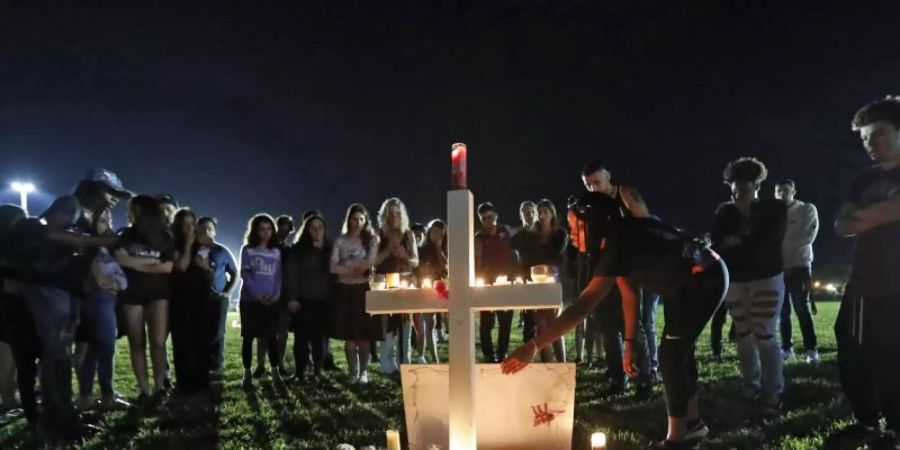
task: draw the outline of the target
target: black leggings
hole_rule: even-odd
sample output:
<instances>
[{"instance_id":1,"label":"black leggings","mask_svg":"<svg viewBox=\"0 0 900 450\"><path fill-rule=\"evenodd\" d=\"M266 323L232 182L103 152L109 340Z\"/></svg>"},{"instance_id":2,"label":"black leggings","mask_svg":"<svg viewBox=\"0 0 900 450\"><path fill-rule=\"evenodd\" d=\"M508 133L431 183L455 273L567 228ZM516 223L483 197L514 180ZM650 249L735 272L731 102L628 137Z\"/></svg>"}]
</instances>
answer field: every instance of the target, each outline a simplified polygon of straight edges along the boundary
<instances>
[{"instance_id":1,"label":"black leggings","mask_svg":"<svg viewBox=\"0 0 900 450\"><path fill-rule=\"evenodd\" d=\"M728 285L728 274L725 264L720 261L711 265L703 272L692 276L672 295L663 295L665 319L662 342L659 349L660 370L662 374L668 415L672 417L684 417L687 413L687 406L690 399L696 395L698 375L695 354L695 344L706 325L722 302Z\"/></svg>"},{"instance_id":2,"label":"black leggings","mask_svg":"<svg viewBox=\"0 0 900 450\"><path fill-rule=\"evenodd\" d=\"M211 360L208 355L211 341L215 332L212 328L213 323L209 320L203 320L218 312L219 306L218 298L209 295L180 292L176 290L175 300L171 303L170 312L170 325L176 377L176 387L185 392L194 392L206 390L210 387L210 379L209 375Z\"/></svg>"},{"instance_id":3,"label":"black leggings","mask_svg":"<svg viewBox=\"0 0 900 450\"><path fill-rule=\"evenodd\" d=\"M270 365L274 369L280 366L277 364L278 358L278 354L277 339L275 335L269 338L260 338L246 337L246 336L242 338L242 362L245 370L249 370L252 368L253 356L253 343L254 339L262 339L265 344L265 347L268 354Z\"/></svg>"},{"instance_id":4,"label":"black leggings","mask_svg":"<svg viewBox=\"0 0 900 450\"><path fill-rule=\"evenodd\" d=\"M325 341L321 334L313 334L306 332L301 329L294 333L294 341L293 352L295 360L296 374L299 378L304 374L310 360L311 353L314 372L317 374L321 372L324 356Z\"/></svg>"},{"instance_id":5,"label":"black leggings","mask_svg":"<svg viewBox=\"0 0 900 450\"><path fill-rule=\"evenodd\" d=\"M509 345L513 315L513 311L489 311L480 313L480 325L479 323L481 348L486 363L502 362L506 358ZM499 323L499 330L497 346L495 351L492 336L492 331L494 327L495 321Z\"/></svg>"}]
</instances>

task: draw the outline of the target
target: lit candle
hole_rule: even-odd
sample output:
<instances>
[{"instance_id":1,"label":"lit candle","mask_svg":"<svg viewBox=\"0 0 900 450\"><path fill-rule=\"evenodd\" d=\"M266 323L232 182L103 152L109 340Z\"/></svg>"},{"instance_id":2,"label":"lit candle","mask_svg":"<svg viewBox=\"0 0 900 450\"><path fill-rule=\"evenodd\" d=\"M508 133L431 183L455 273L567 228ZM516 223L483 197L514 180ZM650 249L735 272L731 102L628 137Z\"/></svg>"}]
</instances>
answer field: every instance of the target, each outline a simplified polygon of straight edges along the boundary
<instances>
[{"instance_id":1,"label":"lit candle","mask_svg":"<svg viewBox=\"0 0 900 450\"><path fill-rule=\"evenodd\" d=\"M387 450L401 450L400 435L398 431L394 430L387 430L386 432L387 446Z\"/></svg>"},{"instance_id":2,"label":"lit candle","mask_svg":"<svg viewBox=\"0 0 900 450\"><path fill-rule=\"evenodd\" d=\"M422 288L424 288L429 289L433 287L433 283L431 279L427 278L426 278L422 280L421 284Z\"/></svg>"},{"instance_id":3,"label":"lit candle","mask_svg":"<svg viewBox=\"0 0 900 450\"><path fill-rule=\"evenodd\" d=\"M520 276L515 278L515 284L525 284L524 278Z\"/></svg>"},{"instance_id":4,"label":"lit candle","mask_svg":"<svg viewBox=\"0 0 900 450\"><path fill-rule=\"evenodd\" d=\"M475 281L475 286L478 287L483 287L485 286L485 282L483 278L477 278Z\"/></svg>"},{"instance_id":5,"label":"lit candle","mask_svg":"<svg viewBox=\"0 0 900 450\"><path fill-rule=\"evenodd\" d=\"M386 288L396 288L400 286L400 273L387 273L386 276Z\"/></svg>"},{"instance_id":6,"label":"lit candle","mask_svg":"<svg viewBox=\"0 0 900 450\"><path fill-rule=\"evenodd\" d=\"M494 285L508 285L510 284L508 278L508 276L504 275L499 275L501 276L497 276Z\"/></svg>"},{"instance_id":7,"label":"lit candle","mask_svg":"<svg viewBox=\"0 0 900 450\"><path fill-rule=\"evenodd\" d=\"M591 435L591 446L592 450L606 450L606 437L605 433L601 432L596 432Z\"/></svg>"},{"instance_id":8,"label":"lit candle","mask_svg":"<svg viewBox=\"0 0 900 450\"><path fill-rule=\"evenodd\" d=\"M454 143L451 147L451 160L452 164L451 185L451 190L464 189L467 187L467 148L465 143Z\"/></svg>"}]
</instances>

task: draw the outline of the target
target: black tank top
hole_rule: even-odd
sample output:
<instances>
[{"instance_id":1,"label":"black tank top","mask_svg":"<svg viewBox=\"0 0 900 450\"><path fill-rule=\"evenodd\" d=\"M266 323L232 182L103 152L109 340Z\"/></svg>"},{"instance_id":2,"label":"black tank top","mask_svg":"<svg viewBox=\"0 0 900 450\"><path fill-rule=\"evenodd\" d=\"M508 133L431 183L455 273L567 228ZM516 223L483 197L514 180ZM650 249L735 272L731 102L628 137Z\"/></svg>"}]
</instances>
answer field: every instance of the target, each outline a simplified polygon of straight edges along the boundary
<instances>
[{"instance_id":1,"label":"black tank top","mask_svg":"<svg viewBox=\"0 0 900 450\"><path fill-rule=\"evenodd\" d=\"M390 255L376 266L376 273L380 274L393 273L403 273L412 271L412 268L407 261L402 261L394 255ZM378 251L381 252L386 248L390 240L382 233L380 233L380 239ZM408 239L411 234L407 232L402 235L401 244L409 251L409 243Z\"/></svg>"}]
</instances>

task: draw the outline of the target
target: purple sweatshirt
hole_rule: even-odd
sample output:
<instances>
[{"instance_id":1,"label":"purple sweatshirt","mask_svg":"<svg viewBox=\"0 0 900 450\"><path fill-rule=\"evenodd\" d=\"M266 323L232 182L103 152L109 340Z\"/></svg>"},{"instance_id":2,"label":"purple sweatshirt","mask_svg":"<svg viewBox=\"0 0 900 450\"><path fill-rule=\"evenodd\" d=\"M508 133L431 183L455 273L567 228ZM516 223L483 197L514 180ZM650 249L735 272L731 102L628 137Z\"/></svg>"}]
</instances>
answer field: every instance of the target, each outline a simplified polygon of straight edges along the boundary
<instances>
[{"instance_id":1,"label":"purple sweatshirt","mask_svg":"<svg viewBox=\"0 0 900 450\"><path fill-rule=\"evenodd\" d=\"M280 298L282 283L282 267L280 250L276 248L264 249L260 247L252 248L244 246L241 251L240 271L243 282L241 293L241 301L251 301L267 295L276 300Z\"/></svg>"}]
</instances>

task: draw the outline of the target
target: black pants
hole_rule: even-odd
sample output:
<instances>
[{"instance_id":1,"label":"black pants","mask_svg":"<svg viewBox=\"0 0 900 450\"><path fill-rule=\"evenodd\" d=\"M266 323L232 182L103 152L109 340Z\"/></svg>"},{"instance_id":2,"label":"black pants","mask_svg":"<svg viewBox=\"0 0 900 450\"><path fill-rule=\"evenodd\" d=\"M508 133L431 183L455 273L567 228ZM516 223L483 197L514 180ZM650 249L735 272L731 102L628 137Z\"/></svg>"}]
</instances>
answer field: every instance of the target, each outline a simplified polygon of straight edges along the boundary
<instances>
[{"instance_id":1,"label":"black pants","mask_svg":"<svg viewBox=\"0 0 900 450\"><path fill-rule=\"evenodd\" d=\"M792 268L784 270L785 296L781 312L780 327L782 349L785 351L792 350L792 329L791 312L792 306L797 316L804 342L804 349L808 351L817 349L817 340L810 309L811 270L808 266L799 268Z\"/></svg>"},{"instance_id":2,"label":"black pants","mask_svg":"<svg viewBox=\"0 0 900 450\"><path fill-rule=\"evenodd\" d=\"M229 305L229 298L216 297L214 307L208 311L207 319L211 325L210 330L211 334L206 341L208 344L208 351L210 362L210 368L215 371L221 371L224 367L224 347L225 341L227 316Z\"/></svg>"},{"instance_id":3,"label":"black pants","mask_svg":"<svg viewBox=\"0 0 900 450\"><path fill-rule=\"evenodd\" d=\"M38 375L37 368L37 361L41 353L41 344L30 311L26 306L24 298L17 296L11 296L3 295L1 300L3 320L7 342L10 346L17 371L16 375L21 404L28 423L36 424L38 420L38 412L36 392L35 387Z\"/></svg>"},{"instance_id":4,"label":"black pants","mask_svg":"<svg viewBox=\"0 0 900 450\"><path fill-rule=\"evenodd\" d=\"M285 310L281 310L279 313L278 327L276 335L279 367L281 368L287 347L287 343L291 319L291 314Z\"/></svg>"},{"instance_id":5,"label":"black pants","mask_svg":"<svg viewBox=\"0 0 900 450\"><path fill-rule=\"evenodd\" d=\"M721 354L722 348L722 331L728 315L728 311L724 304L717 309L712 318L710 329L710 344L713 355L718 356ZM732 322L729 329L728 336L730 341L735 341L735 335L734 322Z\"/></svg>"},{"instance_id":6,"label":"black pants","mask_svg":"<svg viewBox=\"0 0 900 450\"><path fill-rule=\"evenodd\" d=\"M242 362L244 370L251 370L253 361L254 340L260 338L246 337L242 337ZM269 358L269 362L272 368L277 368L278 355L277 338L273 335L272 337L265 339L265 348Z\"/></svg>"},{"instance_id":7,"label":"black pants","mask_svg":"<svg viewBox=\"0 0 900 450\"><path fill-rule=\"evenodd\" d=\"M624 385L626 381L625 373L622 365L623 349L622 335L624 327L624 321L621 297L616 288L596 309L600 319L599 323L603 339L604 355L611 383Z\"/></svg>"},{"instance_id":8,"label":"black pants","mask_svg":"<svg viewBox=\"0 0 900 450\"><path fill-rule=\"evenodd\" d=\"M900 328L897 324L900 319L900 293L882 297L866 298L848 295L843 299L835 326L835 334L837 339L839 372L843 390L847 397L858 421L876 427L881 414L885 417L888 429L900 433L900 384L896 381L900 370Z\"/></svg>"},{"instance_id":9,"label":"black pants","mask_svg":"<svg viewBox=\"0 0 900 450\"><path fill-rule=\"evenodd\" d=\"M536 336L536 326L534 318L534 311L528 310L523 310L520 312L522 319L522 326L523 342L527 342Z\"/></svg>"},{"instance_id":10,"label":"black pants","mask_svg":"<svg viewBox=\"0 0 900 450\"><path fill-rule=\"evenodd\" d=\"M203 319L219 314L219 299L206 294L187 295L178 295L171 305L171 330L176 378L176 386L180 391L188 393L207 390L210 386L210 372L209 343L215 334L212 321Z\"/></svg>"},{"instance_id":11,"label":"black pants","mask_svg":"<svg viewBox=\"0 0 900 450\"><path fill-rule=\"evenodd\" d=\"M501 362L505 359L508 351L513 317L513 311L490 311L480 313L480 340L482 352L487 363ZM492 331L496 322L498 322L499 328L499 332L496 352L493 344Z\"/></svg>"},{"instance_id":12,"label":"black pants","mask_svg":"<svg viewBox=\"0 0 900 450\"><path fill-rule=\"evenodd\" d=\"M728 274L724 263L720 261L711 265L706 271L692 276L680 289L670 295L663 295L665 322L662 341L659 351L660 369L662 374L668 415L674 417L684 417L687 413L687 406L690 399L696 395L698 375L695 354L695 344L706 325L722 303L728 286Z\"/></svg>"},{"instance_id":13,"label":"black pants","mask_svg":"<svg viewBox=\"0 0 900 450\"><path fill-rule=\"evenodd\" d=\"M299 377L303 375L310 361L310 356L312 356L313 369L315 374L319 374L322 370L324 355L324 338L320 335L308 333L301 329L294 332L294 337L293 354L295 359L296 375Z\"/></svg>"}]
</instances>

